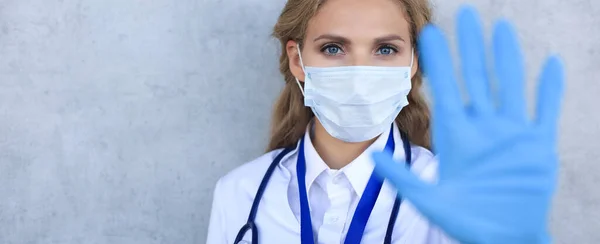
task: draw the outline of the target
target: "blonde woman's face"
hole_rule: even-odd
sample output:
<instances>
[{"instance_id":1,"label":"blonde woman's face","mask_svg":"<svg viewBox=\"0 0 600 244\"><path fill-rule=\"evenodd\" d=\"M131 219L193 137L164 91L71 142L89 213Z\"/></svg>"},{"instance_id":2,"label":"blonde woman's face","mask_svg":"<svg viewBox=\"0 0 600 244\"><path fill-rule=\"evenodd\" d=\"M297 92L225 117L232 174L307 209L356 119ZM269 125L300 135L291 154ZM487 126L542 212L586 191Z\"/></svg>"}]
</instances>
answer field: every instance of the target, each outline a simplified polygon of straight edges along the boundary
<instances>
[{"instance_id":1,"label":"blonde woman's face","mask_svg":"<svg viewBox=\"0 0 600 244\"><path fill-rule=\"evenodd\" d=\"M326 0L317 13L309 22L302 49L302 56L305 66L322 67L347 66L410 66L412 47L409 22L405 19L405 15L399 0ZM296 42L290 40L287 44L287 50L290 61L290 68L295 77L302 81L304 80L304 74L300 64L296 47ZM413 67L413 76L417 69L416 55Z\"/></svg>"}]
</instances>

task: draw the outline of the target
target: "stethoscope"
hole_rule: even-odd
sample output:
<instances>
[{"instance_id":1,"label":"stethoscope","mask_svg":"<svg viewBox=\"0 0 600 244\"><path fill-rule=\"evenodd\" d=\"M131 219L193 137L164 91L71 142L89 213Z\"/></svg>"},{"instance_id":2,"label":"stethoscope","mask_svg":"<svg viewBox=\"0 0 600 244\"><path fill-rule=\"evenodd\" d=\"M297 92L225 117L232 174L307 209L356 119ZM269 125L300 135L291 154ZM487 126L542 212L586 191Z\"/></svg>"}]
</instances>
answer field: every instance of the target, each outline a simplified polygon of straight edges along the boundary
<instances>
[{"instance_id":1,"label":"stethoscope","mask_svg":"<svg viewBox=\"0 0 600 244\"><path fill-rule=\"evenodd\" d=\"M364 192L359 202L347 234L345 243L360 243L366 223L383 183L383 180L379 178L373 173L365 190L366 194L372 188L371 198L366 198ZM277 155L268 168L259 186L251 207L247 222L239 231L235 239L234 244L239 244L249 229L252 234L252 244L258 244L258 231L255 220L260 201L263 196L269 180L275 169L279 164L283 157L295 149L295 147L288 147ZM298 146L298 155L297 170L299 181L299 185L301 212L301 232L302 244L310 243L314 243L312 228L312 224L310 220L310 212L308 211L308 205L304 180L305 171L304 150L304 136ZM391 244L392 234L402 200L400 197L396 197L387 227L384 244ZM411 166L411 150L407 134L401 131L400 132L406 159L406 165ZM386 145L386 150L393 152L395 145L393 137L393 124ZM303 208L307 210L302 211Z\"/></svg>"}]
</instances>

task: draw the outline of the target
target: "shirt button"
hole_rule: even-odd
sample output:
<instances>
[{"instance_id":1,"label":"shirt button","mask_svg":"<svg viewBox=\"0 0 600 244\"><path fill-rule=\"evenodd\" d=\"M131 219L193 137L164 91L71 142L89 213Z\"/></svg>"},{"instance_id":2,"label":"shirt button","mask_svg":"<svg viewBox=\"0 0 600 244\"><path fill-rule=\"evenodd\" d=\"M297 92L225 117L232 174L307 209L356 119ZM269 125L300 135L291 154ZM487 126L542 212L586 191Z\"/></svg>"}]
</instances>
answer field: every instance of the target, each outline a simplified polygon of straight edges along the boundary
<instances>
[{"instance_id":1,"label":"shirt button","mask_svg":"<svg viewBox=\"0 0 600 244\"><path fill-rule=\"evenodd\" d=\"M337 223L339 221L339 217L335 216L333 217L331 217L330 220L331 223Z\"/></svg>"}]
</instances>

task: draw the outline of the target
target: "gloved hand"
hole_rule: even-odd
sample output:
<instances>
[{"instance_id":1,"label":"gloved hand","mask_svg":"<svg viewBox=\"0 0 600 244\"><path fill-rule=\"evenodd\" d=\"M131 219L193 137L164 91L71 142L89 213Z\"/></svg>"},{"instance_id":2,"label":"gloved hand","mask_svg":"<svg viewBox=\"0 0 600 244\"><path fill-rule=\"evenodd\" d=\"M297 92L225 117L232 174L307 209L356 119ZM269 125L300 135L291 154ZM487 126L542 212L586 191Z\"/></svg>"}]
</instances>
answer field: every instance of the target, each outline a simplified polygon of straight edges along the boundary
<instances>
[{"instance_id":1,"label":"gloved hand","mask_svg":"<svg viewBox=\"0 0 600 244\"><path fill-rule=\"evenodd\" d=\"M476 11L469 7L464 7L459 13L457 26L463 78L470 102L464 103L460 95L447 42L439 29L433 26L425 27L420 36L420 56L425 73L429 80L433 96L433 145L439 156L439 178L437 184L424 183L399 162L394 162L389 153L377 153L373 155L377 173L389 179L398 189L399 195L411 203L432 223L460 242L483 244L493 243L512 244L534 244L551 242L546 230L547 218L557 179L558 162L556 148L557 123L563 87L563 73L560 60L556 57L551 57L547 60L539 81L536 113L533 119L528 119L524 91L524 64L516 36L508 22L500 21L495 25L493 37L493 73L488 74L481 26ZM489 84L495 80L495 89Z\"/></svg>"}]
</instances>

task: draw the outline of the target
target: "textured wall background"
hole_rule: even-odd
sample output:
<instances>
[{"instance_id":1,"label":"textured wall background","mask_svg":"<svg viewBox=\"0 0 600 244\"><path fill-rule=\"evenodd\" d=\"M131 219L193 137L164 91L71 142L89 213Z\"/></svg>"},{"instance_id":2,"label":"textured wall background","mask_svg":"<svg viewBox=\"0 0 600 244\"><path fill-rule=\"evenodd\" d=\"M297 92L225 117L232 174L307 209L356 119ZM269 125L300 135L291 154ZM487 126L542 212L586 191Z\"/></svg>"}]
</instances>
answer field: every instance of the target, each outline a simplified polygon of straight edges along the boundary
<instances>
[{"instance_id":1,"label":"textured wall background","mask_svg":"<svg viewBox=\"0 0 600 244\"><path fill-rule=\"evenodd\" d=\"M265 145L271 105L282 83L277 70L277 45L268 35L285 0L102 0L0 0L0 244L20 243L105 244L204 243L214 181L227 171L261 154ZM470 2L479 8L488 22L501 15L512 19L520 32L529 68L529 78L533 81L546 54L552 51L561 53L567 63L568 89L562 123L561 144L563 168L560 188L554 210L552 228L557 243L600 243L600 192L597 187L600 183L600 98L600 1L594 0L504 0L482 0L460 1L436 0L437 21L447 30L453 30L454 13L461 2Z\"/></svg>"}]
</instances>

